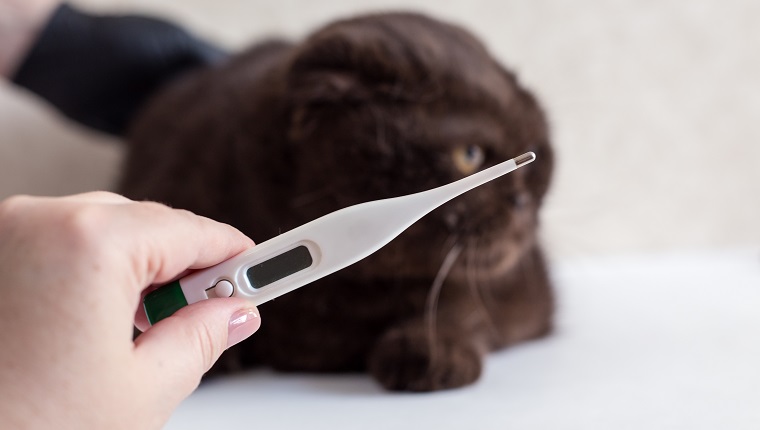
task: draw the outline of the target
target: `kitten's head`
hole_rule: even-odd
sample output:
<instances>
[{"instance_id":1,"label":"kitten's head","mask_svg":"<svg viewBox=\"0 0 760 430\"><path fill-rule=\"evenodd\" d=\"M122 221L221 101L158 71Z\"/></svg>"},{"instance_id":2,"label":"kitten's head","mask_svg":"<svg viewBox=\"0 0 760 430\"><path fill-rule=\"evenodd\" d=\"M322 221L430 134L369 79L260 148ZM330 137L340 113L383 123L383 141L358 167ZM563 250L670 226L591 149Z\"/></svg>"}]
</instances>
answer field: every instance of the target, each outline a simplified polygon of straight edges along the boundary
<instances>
[{"instance_id":1,"label":"kitten's head","mask_svg":"<svg viewBox=\"0 0 760 430\"><path fill-rule=\"evenodd\" d=\"M518 84L516 77L497 63L474 37L460 28L415 14L381 14L337 22L315 33L295 50L287 69L286 98L290 115L288 140L296 160L295 197L291 205L306 221L339 208L370 200L408 194L448 183L531 150L537 154L537 162L469 192L433 212L389 245L393 249L373 264L406 276L426 276L440 264L440 256L426 247L442 247L454 239L477 250L473 263L487 273L506 271L535 239L538 209L549 184L553 161L545 117L533 96Z\"/></svg>"}]
</instances>

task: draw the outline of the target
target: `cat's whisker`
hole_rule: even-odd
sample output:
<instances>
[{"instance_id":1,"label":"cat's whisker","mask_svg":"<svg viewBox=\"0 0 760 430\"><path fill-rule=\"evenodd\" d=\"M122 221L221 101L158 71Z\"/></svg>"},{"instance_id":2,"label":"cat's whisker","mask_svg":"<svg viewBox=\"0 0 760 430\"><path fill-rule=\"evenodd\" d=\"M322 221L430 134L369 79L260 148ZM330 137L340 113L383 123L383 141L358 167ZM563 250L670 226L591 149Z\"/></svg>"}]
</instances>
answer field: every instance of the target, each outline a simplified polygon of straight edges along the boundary
<instances>
[{"instance_id":1,"label":"cat's whisker","mask_svg":"<svg viewBox=\"0 0 760 430\"><path fill-rule=\"evenodd\" d=\"M477 267L475 260L478 253L477 244L475 240L468 246L468 251L466 261L466 283L469 288L470 293L477 306L481 308L485 322L495 339L499 339L500 333L483 296L484 292L477 280L478 278L476 271Z\"/></svg>"},{"instance_id":2,"label":"cat's whisker","mask_svg":"<svg viewBox=\"0 0 760 430\"><path fill-rule=\"evenodd\" d=\"M427 296L424 316L427 334L428 346L431 367L437 358L436 343L436 335L437 311L440 295L444 282L462 250L462 246L458 243L456 235L452 235L449 241L453 241L453 244L446 255L435 277Z\"/></svg>"},{"instance_id":3,"label":"cat's whisker","mask_svg":"<svg viewBox=\"0 0 760 430\"><path fill-rule=\"evenodd\" d=\"M441 256L445 258L448 253L450 253L452 248L456 245L459 240L459 238L457 234L452 233L445 242L444 245L441 250ZM449 250L444 254L443 250Z\"/></svg>"}]
</instances>

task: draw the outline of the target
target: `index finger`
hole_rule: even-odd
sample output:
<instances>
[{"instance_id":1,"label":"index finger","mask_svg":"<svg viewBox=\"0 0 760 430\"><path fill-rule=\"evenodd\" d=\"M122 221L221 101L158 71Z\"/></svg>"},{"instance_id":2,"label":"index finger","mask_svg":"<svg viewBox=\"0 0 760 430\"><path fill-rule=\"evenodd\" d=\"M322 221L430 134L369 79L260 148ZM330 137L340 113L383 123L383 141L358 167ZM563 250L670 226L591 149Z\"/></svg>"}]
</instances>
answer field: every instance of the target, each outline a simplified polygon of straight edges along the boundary
<instances>
[{"instance_id":1,"label":"index finger","mask_svg":"<svg viewBox=\"0 0 760 430\"><path fill-rule=\"evenodd\" d=\"M152 284L168 282L187 269L196 269L208 267L219 263L253 246L254 242L234 227L197 215L185 210L173 209L159 203L147 202L137 202L124 205L113 206L111 210L118 213L111 222L110 231L117 241L123 244L130 263L129 269L136 278L136 289L141 290Z\"/></svg>"}]
</instances>

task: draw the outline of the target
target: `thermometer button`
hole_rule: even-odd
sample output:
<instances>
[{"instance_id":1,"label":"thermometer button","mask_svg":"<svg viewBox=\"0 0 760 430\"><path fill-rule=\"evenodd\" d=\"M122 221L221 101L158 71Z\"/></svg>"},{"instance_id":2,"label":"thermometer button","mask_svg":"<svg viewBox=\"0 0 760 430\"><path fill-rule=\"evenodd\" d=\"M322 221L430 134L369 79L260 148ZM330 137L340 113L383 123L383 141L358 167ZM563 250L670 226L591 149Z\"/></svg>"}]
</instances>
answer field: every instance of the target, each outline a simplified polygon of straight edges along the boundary
<instances>
[{"instance_id":1,"label":"thermometer button","mask_svg":"<svg viewBox=\"0 0 760 430\"><path fill-rule=\"evenodd\" d=\"M231 297L234 292L234 288L233 284L229 281L225 280L221 280L213 287L207 291L209 298L216 297L220 298Z\"/></svg>"}]
</instances>

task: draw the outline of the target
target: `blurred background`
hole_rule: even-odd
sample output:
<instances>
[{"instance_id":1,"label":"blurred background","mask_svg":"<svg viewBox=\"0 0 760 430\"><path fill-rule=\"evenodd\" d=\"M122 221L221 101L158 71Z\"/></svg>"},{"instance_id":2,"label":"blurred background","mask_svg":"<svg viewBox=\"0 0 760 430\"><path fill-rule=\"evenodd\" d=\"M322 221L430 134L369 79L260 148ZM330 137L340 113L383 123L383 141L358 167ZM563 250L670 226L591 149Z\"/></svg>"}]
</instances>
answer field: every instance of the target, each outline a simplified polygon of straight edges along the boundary
<instances>
[{"instance_id":1,"label":"blurred background","mask_svg":"<svg viewBox=\"0 0 760 430\"><path fill-rule=\"evenodd\" d=\"M205 429L225 426L324 429L347 428L390 428L675 429L760 429L760 369L757 364L760 353L760 258L760 0L531 0L277 0L79 0L72 3L89 11L155 14L176 21L202 37L234 50L275 35L297 40L332 20L370 11L416 10L462 25L474 33L539 96L550 116L559 165L543 216L543 238L553 259L559 306L553 336L490 356L481 382L465 389L426 395L385 394L365 375L292 375L259 370L206 384L181 406L166 429ZM124 149L114 139L71 124L37 99L0 81L0 199L15 193L55 195L114 187Z\"/></svg>"},{"instance_id":2,"label":"blurred background","mask_svg":"<svg viewBox=\"0 0 760 430\"><path fill-rule=\"evenodd\" d=\"M560 259L603 254L625 254L656 251L747 247L760 244L760 49L759 2L752 0L665 0L567 1L465 0L337 0L317 2L305 0L251 1L182 0L80 0L70 2L91 11L145 13L169 17L205 38L232 49L239 49L271 35L298 39L331 20L370 11L403 9L421 11L465 26L483 40L497 58L516 71L524 83L538 94L550 115L559 164L544 216L543 235L553 257ZM17 193L56 195L112 187L123 152L116 141L69 124L35 98L0 83L0 198Z\"/></svg>"}]
</instances>

